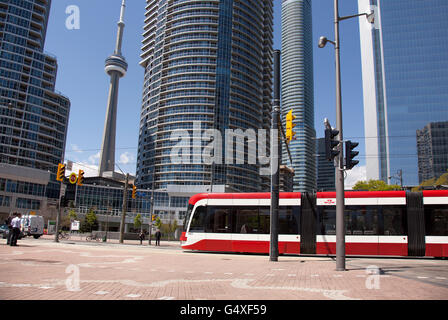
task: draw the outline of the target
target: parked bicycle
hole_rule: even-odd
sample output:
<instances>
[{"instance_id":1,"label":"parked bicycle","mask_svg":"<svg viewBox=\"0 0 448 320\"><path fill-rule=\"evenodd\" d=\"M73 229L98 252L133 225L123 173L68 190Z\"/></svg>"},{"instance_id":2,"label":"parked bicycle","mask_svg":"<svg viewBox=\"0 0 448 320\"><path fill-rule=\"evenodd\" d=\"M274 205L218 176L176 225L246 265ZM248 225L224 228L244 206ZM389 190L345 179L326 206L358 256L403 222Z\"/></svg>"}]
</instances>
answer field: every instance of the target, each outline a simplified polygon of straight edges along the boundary
<instances>
[{"instance_id":1,"label":"parked bicycle","mask_svg":"<svg viewBox=\"0 0 448 320\"><path fill-rule=\"evenodd\" d=\"M70 238L70 234L66 232L60 232L58 238L60 240L69 240Z\"/></svg>"},{"instance_id":2,"label":"parked bicycle","mask_svg":"<svg viewBox=\"0 0 448 320\"><path fill-rule=\"evenodd\" d=\"M92 241L96 240L97 242L101 241L101 237L97 234L92 234L86 237L86 241Z\"/></svg>"}]
</instances>

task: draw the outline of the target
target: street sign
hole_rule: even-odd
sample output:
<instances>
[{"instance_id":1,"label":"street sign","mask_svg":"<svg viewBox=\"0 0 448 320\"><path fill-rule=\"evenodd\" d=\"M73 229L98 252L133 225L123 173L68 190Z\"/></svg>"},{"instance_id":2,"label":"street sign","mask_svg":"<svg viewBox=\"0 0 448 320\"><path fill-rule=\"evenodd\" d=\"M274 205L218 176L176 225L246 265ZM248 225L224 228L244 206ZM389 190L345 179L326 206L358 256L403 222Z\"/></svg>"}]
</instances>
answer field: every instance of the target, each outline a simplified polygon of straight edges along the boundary
<instances>
[{"instance_id":1,"label":"street sign","mask_svg":"<svg viewBox=\"0 0 448 320\"><path fill-rule=\"evenodd\" d=\"M71 173L69 177L69 182L72 184L76 184L77 180L77 175L75 173Z\"/></svg>"},{"instance_id":2,"label":"street sign","mask_svg":"<svg viewBox=\"0 0 448 320\"><path fill-rule=\"evenodd\" d=\"M71 224L71 231L79 231L80 227L80 221L74 220Z\"/></svg>"}]
</instances>

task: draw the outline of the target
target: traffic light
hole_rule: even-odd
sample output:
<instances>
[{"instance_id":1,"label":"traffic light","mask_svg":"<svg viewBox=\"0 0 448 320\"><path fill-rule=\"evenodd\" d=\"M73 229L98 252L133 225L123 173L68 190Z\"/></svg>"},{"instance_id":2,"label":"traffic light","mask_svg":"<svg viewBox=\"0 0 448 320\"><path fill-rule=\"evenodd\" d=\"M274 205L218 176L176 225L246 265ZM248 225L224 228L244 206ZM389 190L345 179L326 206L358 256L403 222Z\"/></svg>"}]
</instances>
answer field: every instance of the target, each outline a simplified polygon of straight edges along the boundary
<instances>
[{"instance_id":1,"label":"traffic light","mask_svg":"<svg viewBox=\"0 0 448 320\"><path fill-rule=\"evenodd\" d=\"M58 164L58 168L56 180L59 181L63 182L65 175L65 170L66 166L67 165L59 163L61 164Z\"/></svg>"},{"instance_id":2,"label":"traffic light","mask_svg":"<svg viewBox=\"0 0 448 320\"><path fill-rule=\"evenodd\" d=\"M334 149L335 147L339 145L339 141L334 139L339 133L339 131L334 129L327 128L326 130L325 128L325 145L326 157L328 161L332 161L339 153L339 151Z\"/></svg>"},{"instance_id":3,"label":"traffic light","mask_svg":"<svg viewBox=\"0 0 448 320\"><path fill-rule=\"evenodd\" d=\"M292 129L296 126L293 122L293 121L296 117L292 114L293 110L290 110L286 117L286 141L288 144L293 140L296 133Z\"/></svg>"},{"instance_id":4,"label":"traffic light","mask_svg":"<svg viewBox=\"0 0 448 320\"><path fill-rule=\"evenodd\" d=\"M132 191L132 199L136 199L136 197L137 187L134 185L133 184Z\"/></svg>"},{"instance_id":5,"label":"traffic light","mask_svg":"<svg viewBox=\"0 0 448 320\"><path fill-rule=\"evenodd\" d=\"M84 172L83 170L79 170L78 176L77 185L82 186L84 181Z\"/></svg>"},{"instance_id":6,"label":"traffic light","mask_svg":"<svg viewBox=\"0 0 448 320\"><path fill-rule=\"evenodd\" d=\"M156 216L154 213L152 216L152 221L155 221L156 220Z\"/></svg>"},{"instance_id":7,"label":"traffic light","mask_svg":"<svg viewBox=\"0 0 448 320\"><path fill-rule=\"evenodd\" d=\"M357 160L353 160L353 158L357 156L360 153L357 151L351 151L359 145L359 143L350 141L346 141L345 144L346 165L346 170L350 170L351 169L359 163L359 161Z\"/></svg>"}]
</instances>

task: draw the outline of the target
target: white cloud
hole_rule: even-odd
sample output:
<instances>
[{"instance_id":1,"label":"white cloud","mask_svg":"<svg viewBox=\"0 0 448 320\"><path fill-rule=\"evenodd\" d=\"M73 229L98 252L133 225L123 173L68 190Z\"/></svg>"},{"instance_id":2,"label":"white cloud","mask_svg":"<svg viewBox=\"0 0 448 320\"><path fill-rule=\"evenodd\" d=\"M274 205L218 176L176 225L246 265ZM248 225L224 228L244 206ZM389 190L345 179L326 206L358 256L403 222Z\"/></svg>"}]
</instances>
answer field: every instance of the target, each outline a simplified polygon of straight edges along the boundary
<instances>
[{"instance_id":1,"label":"white cloud","mask_svg":"<svg viewBox=\"0 0 448 320\"><path fill-rule=\"evenodd\" d=\"M128 164L132 161L134 160L134 156L128 152L126 152L120 155L119 165L120 164L126 165Z\"/></svg>"},{"instance_id":2,"label":"white cloud","mask_svg":"<svg viewBox=\"0 0 448 320\"><path fill-rule=\"evenodd\" d=\"M79 145L73 144L70 146L72 147L72 151L78 153L83 153L83 151L77 146Z\"/></svg>"},{"instance_id":3,"label":"white cloud","mask_svg":"<svg viewBox=\"0 0 448 320\"><path fill-rule=\"evenodd\" d=\"M365 181L367 180L366 171L366 166L356 166L351 170L345 172L347 172L347 176L345 179L345 184L344 182L345 189L352 189L352 188L356 183L357 182L362 180Z\"/></svg>"},{"instance_id":4,"label":"white cloud","mask_svg":"<svg viewBox=\"0 0 448 320\"><path fill-rule=\"evenodd\" d=\"M88 158L89 164L94 165L98 164L99 162L100 156L100 152L97 153L93 155L92 155Z\"/></svg>"}]
</instances>

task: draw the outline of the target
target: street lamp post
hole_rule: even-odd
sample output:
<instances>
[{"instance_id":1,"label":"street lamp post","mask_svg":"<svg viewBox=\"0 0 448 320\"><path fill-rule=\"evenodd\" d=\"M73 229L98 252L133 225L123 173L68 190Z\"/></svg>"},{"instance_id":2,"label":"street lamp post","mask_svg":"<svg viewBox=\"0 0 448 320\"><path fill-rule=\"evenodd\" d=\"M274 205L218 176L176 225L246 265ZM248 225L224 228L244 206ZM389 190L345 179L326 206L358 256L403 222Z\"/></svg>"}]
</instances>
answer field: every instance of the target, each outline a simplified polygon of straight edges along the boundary
<instances>
[{"instance_id":1,"label":"street lamp post","mask_svg":"<svg viewBox=\"0 0 448 320\"><path fill-rule=\"evenodd\" d=\"M338 0L334 0L334 24L335 38L334 42L325 37L321 37L318 44L319 48L325 47L326 43L329 42L333 44L335 48L336 86L336 128L339 132L337 138L339 142L337 149L339 152L335 159L336 169L336 222L336 271L345 271L345 230L344 211L345 207L344 196L344 171L343 138L342 98L341 89L340 51L339 22L347 19L364 15L370 23L374 23L374 12L358 14L349 16L341 17L339 15L339 11Z\"/></svg>"},{"instance_id":2,"label":"street lamp post","mask_svg":"<svg viewBox=\"0 0 448 320\"><path fill-rule=\"evenodd\" d=\"M129 179L129 174L126 174L126 178L123 193L123 202L121 218L120 227L120 234L119 243L121 243L121 245L124 241L124 235L126 219L127 203L127 191Z\"/></svg>"}]
</instances>

